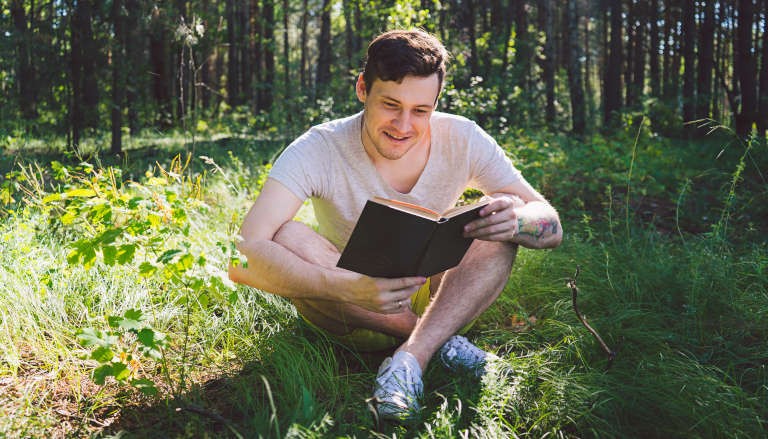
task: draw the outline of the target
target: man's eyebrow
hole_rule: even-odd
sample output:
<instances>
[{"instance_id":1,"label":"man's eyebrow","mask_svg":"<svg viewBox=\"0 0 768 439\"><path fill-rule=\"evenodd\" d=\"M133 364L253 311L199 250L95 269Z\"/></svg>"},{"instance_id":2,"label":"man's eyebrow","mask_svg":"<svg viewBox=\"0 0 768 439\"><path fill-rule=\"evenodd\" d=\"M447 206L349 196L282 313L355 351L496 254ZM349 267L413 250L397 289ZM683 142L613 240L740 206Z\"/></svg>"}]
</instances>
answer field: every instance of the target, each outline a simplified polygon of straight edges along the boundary
<instances>
[{"instance_id":1,"label":"man's eyebrow","mask_svg":"<svg viewBox=\"0 0 768 439\"><path fill-rule=\"evenodd\" d=\"M398 99L385 95L381 95L381 98L384 99L393 101L399 104L401 103ZM434 106L427 104L420 104L415 106L418 107L416 108L421 107L431 108Z\"/></svg>"}]
</instances>

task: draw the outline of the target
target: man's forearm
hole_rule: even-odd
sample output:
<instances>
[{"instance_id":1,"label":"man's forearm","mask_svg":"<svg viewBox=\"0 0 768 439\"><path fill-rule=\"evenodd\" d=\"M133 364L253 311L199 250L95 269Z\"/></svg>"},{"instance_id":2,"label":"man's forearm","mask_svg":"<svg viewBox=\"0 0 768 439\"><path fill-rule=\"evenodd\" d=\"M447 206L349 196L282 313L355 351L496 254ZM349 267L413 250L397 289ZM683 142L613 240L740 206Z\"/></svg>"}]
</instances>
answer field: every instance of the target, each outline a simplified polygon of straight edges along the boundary
<instances>
[{"instance_id":1,"label":"man's forearm","mask_svg":"<svg viewBox=\"0 0 768 439\"><path fill-rule=\"evenodd\" d=\"M241 242L237 247L248 260L247 267L230 267L229 272L230 278L234 281L288 298L336 300L327 287L327 278L332 270L306 261L278 243L270 240L256 240L247 242Z\"/></svg>"},{"instance_id":2,"label":"man's forearm","mask_svg":"<svg viewBox=\"0 0 768 439\"><path fill-rule=\"evenodd\" d=\"M524 206L516 209L518 225L518 232L511 242L516 243L528 248L553 248L558 246L562 239L562 228L556 211L548 203L535 201L528 203Z\"/></svg>"}]
</instances>

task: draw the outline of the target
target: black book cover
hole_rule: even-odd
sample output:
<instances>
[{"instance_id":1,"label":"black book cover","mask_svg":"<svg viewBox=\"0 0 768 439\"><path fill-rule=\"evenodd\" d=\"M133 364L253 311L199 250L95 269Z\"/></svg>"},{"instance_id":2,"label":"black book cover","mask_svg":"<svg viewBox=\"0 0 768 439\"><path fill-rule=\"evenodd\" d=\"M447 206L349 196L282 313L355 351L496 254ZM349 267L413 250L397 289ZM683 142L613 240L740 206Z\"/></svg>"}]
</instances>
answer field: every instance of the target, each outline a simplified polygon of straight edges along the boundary
<instances>
[{"instance_id":1,"label":"black book cover","mask_svg":"<svg viewBox=\"0 0 768 439\"><path fill-rule=\"evenodd\" d=\"M391 278L417 276L431 276L458 265L471 244L472 239L463 237L463 226L478 217L478 211L484 204L450 218L430 219L368 200L337 265L342 268L370 276Z\"/></svg>"}]
</instances>

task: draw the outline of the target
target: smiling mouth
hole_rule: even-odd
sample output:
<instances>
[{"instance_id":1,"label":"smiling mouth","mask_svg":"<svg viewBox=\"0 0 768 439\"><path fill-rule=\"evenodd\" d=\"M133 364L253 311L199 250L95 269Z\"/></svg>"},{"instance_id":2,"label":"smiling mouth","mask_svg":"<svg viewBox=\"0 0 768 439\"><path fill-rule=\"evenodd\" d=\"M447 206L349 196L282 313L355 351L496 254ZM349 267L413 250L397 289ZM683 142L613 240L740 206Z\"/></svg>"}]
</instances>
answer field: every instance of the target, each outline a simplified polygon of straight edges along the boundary
<instances>
[{"instance_id":1,"label":"smiling mouth","mask_svg":"<svg viewBox=\"0 0 768 439\"><path fill-rule=\"evenodd\" d=\"M409 136L398 137L391 134L385 131L384 130L384 134L391 139L397 141L401 141L405 140L409 138Z\"/></svg>"}]
</instances>

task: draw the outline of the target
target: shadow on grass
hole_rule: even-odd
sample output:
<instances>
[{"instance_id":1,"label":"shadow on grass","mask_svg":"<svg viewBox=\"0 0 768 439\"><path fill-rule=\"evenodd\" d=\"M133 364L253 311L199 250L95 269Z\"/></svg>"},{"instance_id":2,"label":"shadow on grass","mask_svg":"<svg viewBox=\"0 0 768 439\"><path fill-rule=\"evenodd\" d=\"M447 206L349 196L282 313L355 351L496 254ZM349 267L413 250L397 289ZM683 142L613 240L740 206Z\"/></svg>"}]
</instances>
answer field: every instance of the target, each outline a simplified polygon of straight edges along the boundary
<instances>
[{"instance_id":1,"label":"shadow on grass","mask_svg":"<svg viewBox=\"0 0 768 439\"><path fill-rule=\"evenodd\" d=\"M245 363L238 372L214 377L202 383L192 383L181 398L166 397L147 404L122 407L118 419L108 428L101 433L101 437L232 437L283 437L289 433L322 436L332 431L339 432L373 428L374 422L364 400L368 395L374 379L375 369L387 353L358 354L329 340L321 334L301 323L297 331L284 330L261 342L258 351L264 356Z\"/></svg>"}]
</instances>

